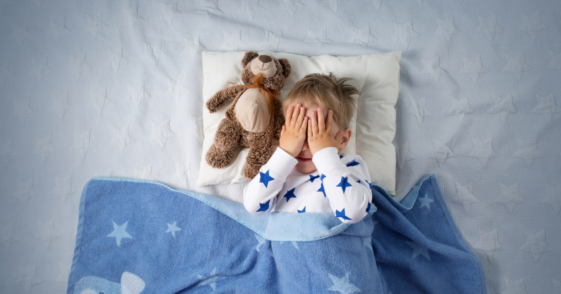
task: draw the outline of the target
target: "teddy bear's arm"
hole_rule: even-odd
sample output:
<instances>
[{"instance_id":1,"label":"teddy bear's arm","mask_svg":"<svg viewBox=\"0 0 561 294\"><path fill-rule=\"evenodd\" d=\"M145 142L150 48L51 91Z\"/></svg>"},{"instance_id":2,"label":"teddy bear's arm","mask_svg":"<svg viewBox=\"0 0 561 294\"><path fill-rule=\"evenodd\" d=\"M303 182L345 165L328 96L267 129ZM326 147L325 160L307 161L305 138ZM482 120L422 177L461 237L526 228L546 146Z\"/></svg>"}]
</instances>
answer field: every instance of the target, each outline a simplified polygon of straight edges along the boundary
<instances>
[{"instance_id":1,"label":"teddy bear's arm","mask_svg":"<svg viewBox=\"0 0 561 294\"><path fill-rule=\"evenodd\" d=\"M209 99L206 104L208 110L212 113L216 112L221 107L224 102L235 99L239 93L247 89L242 86L236 85L237 86L232 86L222 90L218 92Z\"/></svg>"},{"instance_id":2,"label":"teddy bear's arm","mask_svg":"<svg viewBox=\"0 0 561 294\"><path fill-rule=\"evenodd\" d=\"M275 100L275 107L277 115L276 116L274 122L273 131L273 135L274 139L280 139L280 135L282 128L282 127L285 123L285 118L283 113L282 104L279 100Z\"/></svg>"}]
</instances>

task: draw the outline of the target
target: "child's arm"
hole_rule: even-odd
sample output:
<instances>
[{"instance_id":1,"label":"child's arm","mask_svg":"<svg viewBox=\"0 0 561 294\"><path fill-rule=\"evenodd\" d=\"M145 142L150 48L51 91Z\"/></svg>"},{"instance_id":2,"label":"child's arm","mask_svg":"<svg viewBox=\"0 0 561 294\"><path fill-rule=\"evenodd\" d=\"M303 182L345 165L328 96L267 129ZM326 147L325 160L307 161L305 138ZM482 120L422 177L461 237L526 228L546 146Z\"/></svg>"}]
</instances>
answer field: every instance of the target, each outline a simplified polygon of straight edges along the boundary
<instances>
[{"instance_id":1,"label":"child's arm","mask_svg":"<svg viewBox=\"0 0 561 294\"><path fill-rule=\"evenodd\" d=\"M367 215L371 208L372 194L368 183L364 182L370 178L366 165L360 156L347 155L341 159L337 153L337 149L333 147L329 147L316 152L313 157L313 161L321 175L322 185L323 189L332 209L335 214L342 222L349 223L355 223L361 220Z\"/></svg>"},{"instance_id":2,"label":"child's arm","mask_svg":"<svg viewBox=\"0 0 561 294\"><path fill-rule=\"evenodd\" d=\"M287 109L286 119L286 123L282 128L279 145L279 147L271 157L267 163L261 167L259 173L244 189L243 195L244 201L244 206L249 213L256 214L264 214L273 210L275 203L275 198L280 191L286 179L298 162L295 157L301 151L306 135L306 124L305 109L297 105L296 108L292 107Z\"/></svg>"},{"instance_id":3,"label":"child's arm","mask_svg":"<svg viewBox=\"0 0 561 294\"><path fill-rule=\"evenodd\" d=\"M313 161L317 168L319 173L321 173L322 187L326 197L328 197L331 207L336 216L343 222L350 223L356 223L363 219L368 213L371 207L372 194L370 189L365 185L363 181L370 178L366 166L360 157L356 156L355 162L345 164L341 161L337 153L343 132L338 132L334 138L332 135L333 112L329 111L326 127L322 110L318 108L317 117L315 112L312 112L312 117L308 125L308 143L313 156ZM362 183L357 183L358 179Z\"/></svg>"},{"instance_id":4,"label":"child's arm","mask_svg":"<svg viewBox=\"0 0 561 294\"><path fill-rule=\"evenodd\" d=\"M275 198L281 190L286 179L297 163L297 160L279 147L271 157L267 163L261 167L258 175L245 187L243 192L244 206L249 213L261 215L272 211L276 202Z\"/></svg>"}]
</instances>

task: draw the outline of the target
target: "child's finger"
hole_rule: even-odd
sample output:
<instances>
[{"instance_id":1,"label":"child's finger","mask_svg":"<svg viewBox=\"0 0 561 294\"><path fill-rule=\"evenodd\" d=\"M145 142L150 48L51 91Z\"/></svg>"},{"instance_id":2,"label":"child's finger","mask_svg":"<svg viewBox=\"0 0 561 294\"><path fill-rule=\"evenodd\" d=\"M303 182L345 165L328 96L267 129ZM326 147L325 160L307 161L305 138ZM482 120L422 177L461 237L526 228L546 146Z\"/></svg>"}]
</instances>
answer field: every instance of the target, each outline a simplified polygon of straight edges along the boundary
<instances>
[{"instance_id":1,"label":"child's finger","mask_svg":"<svg viewBox=\"0 0 561 294\"><path fill-rule=\"evenodd\" d=\"M319 131L324 131L325 129L325 123L324 119L323 110L320 108L318 108L318 117L317 121L318 123Z\"/></svg>"},{"instance_id":2,"label":"child's finger","mask_svg":"<svg viewBox=\"0 0 561 294\"><path fill-rule=\"evenodd\" d=\"M286 118L285 122L288 126L290 124L292 116L293 111L293 107L292 106L288 107L288 108L286 112L286 116L285 114Z\"/></svg>"},{"instance_id":3,"label":"child's finger","mask_svg":"<svg viewBox=\"0 0 561 294\"><path fill-rule=\"evenodd\" d=\"M305 115L305 111L304 107L301 107L297 122L296 127L300 128L303 121Z\"/></svg>"},{"instance_id":4,"label":"child's finger","mask_svg":"<svg viewBox=\"0 0 561 294\"><path fill-rule=\"evenodd\" d=\"M312 123L312 133L313 135L317 135L319 132L318 125L318 121L317 114L316 112L312 112L312 119L311 117Z\"/></svg>"},{"instance_id":5,"label":"child's finger","mask_svg":"<svg viewBox=\"0 0 561 294\"><path fill-rule=\"evenodd\" d=\"M303 135L306 132L308 123L307 124L308 118L306 115L303 119L303 121L300 128L299 133Z\"/></svg>"},{"instance_id":6,"label":"child's finger","mask_svg":"<svg viewBox=\"0 0 561 294\"><path fill-rule=\"evenodd\" d=\"M311 119L309 117L307 120L307 138L308 142L312 137L313 139L312 127L311 123ZM308 143L309 145L309 142Z\"/></svg>"},{"instance_id":7,"label":"child's finger","mask_svg":"<svg viewBox=\"0 0 561 294\"><path fill-rule=\"evenodd\" d=\"M300 106L299 104L294 108L290 123L290 127L292 127L292 129L295 125L295 121L298 116L300 110Z\"/></svg>"}]
</instances>

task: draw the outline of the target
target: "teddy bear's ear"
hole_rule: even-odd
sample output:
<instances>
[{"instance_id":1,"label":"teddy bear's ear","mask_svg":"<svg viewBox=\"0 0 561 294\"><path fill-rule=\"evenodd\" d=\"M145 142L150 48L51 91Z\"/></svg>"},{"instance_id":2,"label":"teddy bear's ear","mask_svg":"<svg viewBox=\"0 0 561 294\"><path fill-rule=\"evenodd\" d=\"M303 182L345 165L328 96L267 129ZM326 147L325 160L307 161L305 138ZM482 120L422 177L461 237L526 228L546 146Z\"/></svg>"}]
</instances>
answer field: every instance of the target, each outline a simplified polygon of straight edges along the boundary
<instances>
[{"instance_id":1,"label":"teddy bear's ear","mask_svg":"<svg viewBox=\"0 0 561 294\"><path fill-rule=\"evenodd\" d=\"M279 62L283 68L283 74L286 79L290 74L291 72L291 66L288 60L284 58L282 58L278 59Z\"/></svg>"},{"instance_id":2,"label":"teddy bear's ear","mask_svg":"<svg viewBox=\"0 0 561 294\"><path fill-rule=\"evenodd\" d=\"M246 52L242 60L242 66L245 67L251 60L260 55L256 52L252 51L247 51L249 52Z\"/></svg>"}]
</instances>

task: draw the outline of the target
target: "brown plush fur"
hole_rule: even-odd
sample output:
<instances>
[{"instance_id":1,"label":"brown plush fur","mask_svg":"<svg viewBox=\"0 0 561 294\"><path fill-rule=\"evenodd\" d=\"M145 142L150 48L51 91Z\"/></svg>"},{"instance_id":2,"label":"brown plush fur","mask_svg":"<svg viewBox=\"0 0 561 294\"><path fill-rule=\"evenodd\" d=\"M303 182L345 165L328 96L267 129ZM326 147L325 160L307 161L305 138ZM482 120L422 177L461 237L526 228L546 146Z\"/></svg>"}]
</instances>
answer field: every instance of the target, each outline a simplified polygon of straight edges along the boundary
<instances>
[{"instance_id":1,"label":"brown plush fur","mask_svg":"<svg viewBox=\"0 0 561 294\"><path fill-rule=\"evenodd\" d=\"M273 139L279 139L282 127L285 121L282 109L282 103L278 100L274 100L277 115L271 116L269 124L266 130L262 132L250 132L244 129L236 118L235 111L235 106L239 98L247 89L242 86L233 86L222 90L217 93L205 104L211 113L215 112L227 101L234 100L226 112L226 117L221 122L217 130L214 143L208 151L205 157L208 164L215 168L223 168L228 166L234 161L238 145L250 148L244 169L244 176L250 179L254 178L258 173L261 166L265 164L273 154ZM269 78L264 78L263 85L271 90L281 90L284 86L285 79L291 74L291 68L288 60L282 58L278 60L273 57L277 70L276 74ZM251 84L251 80L254 76L248 63L259 56L257 52L249 51L243 56L242 63L244 69L242 73L242 81L246 84Z\"/></svg>"}]
</instances>

